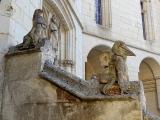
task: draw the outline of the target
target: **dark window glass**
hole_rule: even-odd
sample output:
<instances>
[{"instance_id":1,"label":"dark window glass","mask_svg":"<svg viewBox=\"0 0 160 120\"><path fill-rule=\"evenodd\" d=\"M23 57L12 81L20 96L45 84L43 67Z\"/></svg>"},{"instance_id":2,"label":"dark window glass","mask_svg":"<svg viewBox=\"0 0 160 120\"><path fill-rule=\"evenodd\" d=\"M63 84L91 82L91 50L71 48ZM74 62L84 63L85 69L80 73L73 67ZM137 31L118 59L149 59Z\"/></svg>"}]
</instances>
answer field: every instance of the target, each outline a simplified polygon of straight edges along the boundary
<instances>
[{"instance_id":1,"label":"dark window glass","mask_svg":"<svg viewBox=\"0 0 160 120\"><path fill-rule=\"evenodd\" d=\"M145 23L145 19L144 21L145 17L144 19L144 13L141 13L142 18L142 22L143 34L144 39L146 40L146 36ZM143 9L143 2L140 2L141 8L142 11Z\"/></svg>"},{"instance_id":2,"label":"dark window glass","mask_svg":"<svg viewBox=\"0 0 160 120\"><path fill-rule=\"evenodd\" d=\"M143 9L143 2L140 2L141 5L141 9Z\"/></svg>"},{"instance_id":3,"label":"dark window glass","mask_svg":"<svg viewBox=\"0 0 160 120\"><path fill-rule=\"evenodd\" d=\"M146 34L145 27L144 14L142 12L141 16L142 14L142 22L143 34L144 39L146 40Z\"/></svg>"},{"instance_id":4,"label":"dark window glass","mask_svg":"<svg viewBox=\"0 0 160 120\"><path fill-rule=\"evenodd\" d=\"M96 23L98 24L102 24L102 20L101 9L101 0L95 0L95 6L96 12L95 10Z\"/></svg>"}]
</instances>

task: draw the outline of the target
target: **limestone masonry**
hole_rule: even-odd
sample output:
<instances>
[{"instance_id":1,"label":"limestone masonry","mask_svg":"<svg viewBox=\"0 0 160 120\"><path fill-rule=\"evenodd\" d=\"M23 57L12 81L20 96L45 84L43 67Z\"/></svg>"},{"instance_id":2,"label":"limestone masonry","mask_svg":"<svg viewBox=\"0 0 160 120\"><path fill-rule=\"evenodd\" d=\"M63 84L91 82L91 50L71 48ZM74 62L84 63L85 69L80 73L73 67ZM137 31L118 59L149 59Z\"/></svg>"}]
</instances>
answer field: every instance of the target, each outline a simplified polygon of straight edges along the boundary
<instances>
[{"instance_id":1,"label":"limestone masonry","mask_svg":"<svg viewBox=\"0 0 160 120\"><path fill-rule=\"evenodd\" d=\"M160 24L160 0L24 0L0 0L0 120L61 120L122 120L159 120L160 114ZM137 56L122 57L125 66L117 68L115 66L118 61L119 55L114 53L112 47L117 40L125 43L126 47ZM113 59L113 55L118 55L117 59ZM119 81L127 82L123 85ZM39 13L34 11L38 9ZM124 87L124 93L121 92ZM115 72L111 72L115 68ZM117 78L114 82L113 78ZM123 53L120 48L120 53ZM111 59L115 60L112 63ZM122 80L119 76L123 77ZM133 91L128 93L129 90ZM109 73L113 73L111 76Z\"/></svg>"}]
</instances>

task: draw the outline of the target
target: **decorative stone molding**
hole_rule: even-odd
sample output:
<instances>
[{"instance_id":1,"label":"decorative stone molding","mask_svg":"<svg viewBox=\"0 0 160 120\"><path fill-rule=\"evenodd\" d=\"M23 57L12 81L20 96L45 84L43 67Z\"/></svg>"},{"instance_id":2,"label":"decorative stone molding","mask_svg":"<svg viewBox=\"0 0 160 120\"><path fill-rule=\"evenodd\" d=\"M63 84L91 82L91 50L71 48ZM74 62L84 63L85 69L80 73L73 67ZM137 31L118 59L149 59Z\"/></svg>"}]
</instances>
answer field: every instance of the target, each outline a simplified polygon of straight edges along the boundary
<instances>
[{"instance_id":1,"label":"decorative stone molding","mask_svg":"<svg viewBox=\"0 0 160 120\"><path fill-rule=\"evenodd\" d=\"M142 112L143 112L143 116L144 120L160 120L160 117L157 116L143 109Z\"/></svg>"},{"instance_id":2,"label":"decorative stone molding","mask_svg":"<svg viewBox=\"0 0 160 120\"><path fill-rule=\"evenodd\" d=\"M70 14L69 15L70 12L66 6L65 7L66 2L64 1L58 1L60 0L56 1L50 0L45 0L43 4L45 4L43 5L49 7L47 8L52 8L51 12L52 11L54 10L59 19L61 19L62 24L63 24L66 31L71 29L75 28L75 26L73 20L70 18L72 18Z\"/></svg>"},{"instance_id":3,"label":"decorative stone molding","mask_svg":"<svg viewBox=\"0 0 160 120\"><path fill-rule=\"evenodd\" d=\"M81 31L85 34L92 35L99 38L113 42L114 42L116 41L117 40L110 37L108 37L101 35L97 34L97 33L86 30ZM145 51L152 54L159 55L160 55L160 52L155 50L153 51L151 51L147 49L140 47L141 46L131 44L126 42L126 45L130 47L135 48L140 50ZM146 41L146 44L149 46L151 43L151 41ZM92 49L92 48L93 47L89 48ZM87 55L88 55L88 54L87 53Z\"/></svg>"},{"instance_id":4,"label":"decorative stone molding","mask_svg":"<svg viewBox=\"0 0 160 120\"><path fill-rule=\"evenodd\" d=\"M74 62L71 60L61 60L63 61L59 61L59 63L60 65L65 67L69 66L70 67L74 67Z\"/></svg>"},{"instance_id":5,"label":"decorative stone molding","mask_svg":"<svg viewBox=\"0 0 160 120\"><path fill-rule=\"evenodd\" d=\"M73 17L75 17L72 13L71 7L69 3L69 2L58 0L59 1L57 1L47 0L43 1L44 16L47 21L48 21L48 26L51 21L51 17L52 15L56 15L57 17L57 28L61 28L56 30L60 32L57 33L58 39L58 45L57 49L55 49L57 55L57 59L60 67L61 66L64 67L63 69L67 70L69 72L75 73L75 69L66 69L65 67L67 66L67 68L69 67L73 67L74 65L75 64L71 61L77 61L75 60L76 48L73 46L76 46L76 29L75 24L73 20ZM46 35L51 36L49 35L51 31L49 30L45 32L49 33ZM69 54L72 53L74 54ZM65 51L64 49L65 47ZM64 61L65 60L67 61Z\"/></svg>"}]
</instances>

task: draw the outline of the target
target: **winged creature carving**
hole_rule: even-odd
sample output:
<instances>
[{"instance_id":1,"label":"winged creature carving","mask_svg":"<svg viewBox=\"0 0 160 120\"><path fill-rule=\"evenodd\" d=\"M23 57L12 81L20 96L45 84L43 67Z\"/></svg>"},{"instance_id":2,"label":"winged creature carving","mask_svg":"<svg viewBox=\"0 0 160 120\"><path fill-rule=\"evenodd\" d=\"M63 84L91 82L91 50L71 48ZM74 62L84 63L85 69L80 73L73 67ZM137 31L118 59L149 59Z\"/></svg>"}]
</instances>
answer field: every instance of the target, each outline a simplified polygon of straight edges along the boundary
<instances>
[{"instance_id":1,"label":"winged creature carving","mask_svg":"<svg viewBox=\"0 0 160 120\"><path fill-rule=\"evenodd\" d=\"M128 73L126 64L127 56L135 56L135 55L126 45L123 41L116 41L112 48L112 50L113 54L111 56L111 52L103 53L99 56L100 62L101 60L101 65L107 67L107 69L101 74L100 79L100 83L105 83L107 84L103 87L102 92L104 94L119 94L119 93L123 94L127 93L127 92L124 85L125 82L129 81ZM108 62L104 60L104 57L106 53L106 57L109 56L108 58L109 58ZM117 83L117 87L116 85Z\"/></svg>"}]
</instances>

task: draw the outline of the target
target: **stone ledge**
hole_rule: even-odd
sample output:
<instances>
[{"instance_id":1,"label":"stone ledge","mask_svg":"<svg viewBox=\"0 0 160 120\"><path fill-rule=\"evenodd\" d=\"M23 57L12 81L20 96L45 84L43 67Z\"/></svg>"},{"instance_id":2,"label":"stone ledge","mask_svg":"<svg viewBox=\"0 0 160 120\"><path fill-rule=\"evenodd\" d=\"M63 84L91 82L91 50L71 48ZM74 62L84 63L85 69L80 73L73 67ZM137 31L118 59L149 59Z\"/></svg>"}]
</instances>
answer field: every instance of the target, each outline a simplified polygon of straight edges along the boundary
<instances>
[{"instance_id":1,"label":"stone ledge","mask_svg":"<svg viewBox=\"0 0 160 120\"><path fill-rule=\"evenodd\" d=\"M137 95L133 93L134 94L129 94L117 95L111 96L103 95L101 92L101 88L102 90L103 85L99 84L95 84L91 82L88 82L60 68L56 66L49 62L45 62L43 70L40 74L40 76L44 78L50 82L67 91L77 97L84 100L97 100L114 99L124 99L129 98L138 99L138 97Z\"/></svg>"},{"instance_id":2,"label":"stone ledge","mask_svg":"<svg viewBox=\"0 0 160 120\"><path fill-rule=\"evenodd\" d=\"M44 51L44 47L46 49L52 45L48 45L51 43L50 42L49 40L45 40L39 43L38 44L35 48L23 50L19 50L18 47L14 46L10 47L8 53L7 52L5 56L7 57L10 56L23 54L27 54L35 52L40 52Z\"/></svg>"},{"instance_id":3,"label":"stone ledge","mask_svg":"<svg viewBox=\"0 0 160 120\"><path fill-rule=\"evenodd\" d=\"M144 120L160 120L160 117L157 116L145 110L141 110L143 111Z\"/></svg>"}]
</instances>

